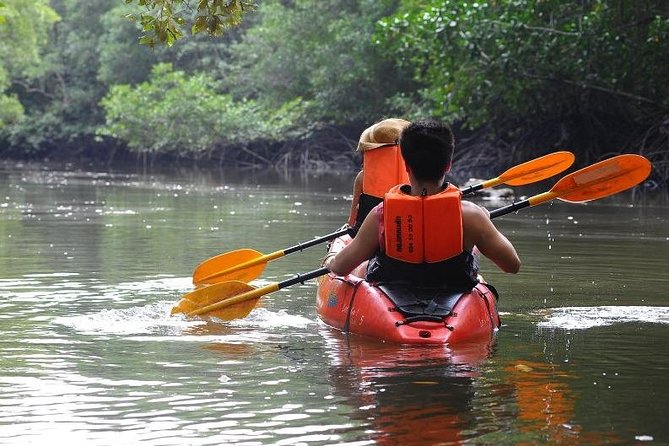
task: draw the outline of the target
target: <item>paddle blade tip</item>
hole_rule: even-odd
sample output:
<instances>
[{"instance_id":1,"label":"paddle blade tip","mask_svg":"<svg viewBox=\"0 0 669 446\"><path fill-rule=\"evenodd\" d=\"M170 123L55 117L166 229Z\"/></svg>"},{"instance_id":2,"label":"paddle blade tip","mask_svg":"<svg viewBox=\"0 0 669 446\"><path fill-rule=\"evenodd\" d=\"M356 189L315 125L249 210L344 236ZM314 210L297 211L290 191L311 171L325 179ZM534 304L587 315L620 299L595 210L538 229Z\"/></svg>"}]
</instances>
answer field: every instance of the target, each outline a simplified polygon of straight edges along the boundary
<instances>
[{"instance_id":1,"label":"paddle blade tip","mask_svg":"<svg viewBox=\"0 0 669 446\"><path fill-rule=\"evenodd\" d=\"M636 186L648 178L652 170L652 163L643 156L635 154L624 154L609 158L577 171L560 180L551 190L561 195L559 199L566 202L579 203L591 201L616 194Z\"/></svg>"},{"instance_id":2,"label":"paddle blade tip","mask_svg":"<svg viewBox=\"0 0 669 446\"><path fill-rule=\"evenodd\" d=\"M568 169L575 162L575 156L572 152L566 151L557 151L526 162L508 170L500 177L508 186L520 186L538 182L551 177Z\"/></svg>"},{"instance_id":3,"label":"paddle blade tip","mask_svg":"<svg viewBox=\"0 0 669 446\"><path fill-rule=\"evenodd\" d=\"M198 305L194 302L186 298L182 298L182 299L178 301L176 305L171 309L170 315L173 316L181 314L187 316L191 312L198 308Z\"/></svg>"}]
</instances>

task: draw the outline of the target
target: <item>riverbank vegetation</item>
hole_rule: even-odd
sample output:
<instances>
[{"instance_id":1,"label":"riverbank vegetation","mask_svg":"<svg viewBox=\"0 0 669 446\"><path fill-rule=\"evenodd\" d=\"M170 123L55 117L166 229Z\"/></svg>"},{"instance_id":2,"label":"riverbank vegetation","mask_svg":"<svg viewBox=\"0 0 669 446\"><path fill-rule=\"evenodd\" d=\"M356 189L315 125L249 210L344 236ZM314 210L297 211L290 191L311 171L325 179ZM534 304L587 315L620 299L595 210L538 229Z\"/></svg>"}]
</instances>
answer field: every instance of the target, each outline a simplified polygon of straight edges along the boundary
<instances>
[{"instance_id":1,"label":"riverbank vegetation","mask_svg":"<svg viewBox=\"0 0 669 446\"><path fill-rule=\"evenodd\" d=\"M453 123L459 140L458 162L472 173L501 166L556 149L572 149L583 164L620 152L642 153L654 162L653 184L666 188L669 167L669 4L663 0L515 0L492 2L385 0L266 0L259 2L231 2L227 23L224 9L213 11L213 2L194 2L210 8L187 10L187 2L159 0L180 8L175 35L138 1L78 0L1 0L0 11L0 156L32 159L88 157L103 162L135 157L143 162L191 162L248 167L353 168L358 162L352 149L362 129L385 116L411 118L435 116ZM181 30L206 31L190 35Z\"/></svg>"}]
</instances>

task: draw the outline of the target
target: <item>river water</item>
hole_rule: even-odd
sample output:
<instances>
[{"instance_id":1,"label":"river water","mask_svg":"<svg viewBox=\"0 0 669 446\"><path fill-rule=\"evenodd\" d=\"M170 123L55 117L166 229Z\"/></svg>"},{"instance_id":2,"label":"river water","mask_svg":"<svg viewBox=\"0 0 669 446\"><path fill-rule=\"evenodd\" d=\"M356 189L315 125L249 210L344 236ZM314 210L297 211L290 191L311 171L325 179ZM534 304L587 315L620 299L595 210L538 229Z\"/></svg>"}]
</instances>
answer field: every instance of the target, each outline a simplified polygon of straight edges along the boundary
<instances>
[{"instance_id":1,"label":"river water","mask_svg":"<svg viewBox=\"0 0 669 446\"><path fill-rule=\"evenodd\" d=\"M241 247L268 253L335 231L348 213L352 175L281 178L270 173L179 171L156 174L100 173L67 168L3 165L0 173L0 444L52 444L55 440L77 444L216 445L531 444L669 444L669 294L669 208L664 200L634 200L630 191L583 206L556 202L499 218L495 223L515 244L524 263L520 275L501 274L484 261L484 276L499 289L503 325L491 345L465 351L386 345L342 335L319 322L315 312L316 284L312 281L269 294L248 317L227 323L171 317L170 309L191 287L191 273L200 260ZM269 284L318 267L326 248L319 246L271 262L255 285ZM506 203L481 202L492 209Z\"/></svg>"}]
</instances>

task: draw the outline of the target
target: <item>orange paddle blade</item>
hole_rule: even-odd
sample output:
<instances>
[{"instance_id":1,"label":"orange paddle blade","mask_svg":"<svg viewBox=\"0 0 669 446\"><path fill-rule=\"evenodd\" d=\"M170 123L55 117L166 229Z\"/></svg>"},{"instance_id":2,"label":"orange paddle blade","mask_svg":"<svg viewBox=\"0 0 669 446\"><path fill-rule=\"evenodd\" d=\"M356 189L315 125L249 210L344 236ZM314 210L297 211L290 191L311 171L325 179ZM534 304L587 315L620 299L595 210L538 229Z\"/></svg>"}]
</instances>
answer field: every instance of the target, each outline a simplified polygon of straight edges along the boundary
<instances>
[{"instance_id":1,"label":"orange paddle blade","mask_svg":"<svg viewBox=\"0 0 669 446\"><path fill-rule=\"evenodd\" d=\"M256 298L235 303L226 307L209 311L203 315L206 317L215 317L219 319L227 321L231 320L244 318L250 314L260 301L260 298Z\"/></svg>"},{"instance_id":2,"label":"orange paddle blade","mask_svg":"<svg viewBox=\"0 0 669 446\"><path fill-rule=\"evenodd\" d=\"M549 191L562 201L575 203L591 201L618 193L637 185L648 177L652 169L652 163L642 156L631 154L626 154L613 157L596 163L564 177Z\"/></svg>"},{"instance_id":3,"label":"orange paddle blade","mask_svg":"<svg viewBox=\"0 0 669 446\"><path fill-rule=\"evenodd\" d=\"M226 281L214 285L204 286L184 295L183 297L171 311L171 315L182 313L188 315L195 313L206 307L223 302L252 291L256 290L256 288L242 281ZM259 301L259 297L250 299L238 301L222 308L206 312L206 317L216 317L223 320L229 320L246 317L253 310Z\"/></svg>"},{"instance_id":4,"label":"orange paddle blade","mask_svg":"<svg viewBox=\"0 0 669 446\"><path fill-rule=\"evenodd\" d=\"M640 155L626 154L604 160L567 175L558 181L550 190L490 212L490 218L495 218L524 208L541 204L557 198L563 201L575 203L591 201L612 195L635 186L646 179L650 173L652 168L650 161Z\"/></svg>"},{"instance_id":5,"label":"orange paddle blade","mask_svg":"<svg viewBox=\"0 0 669 446\"><path fill-rule=\"evenodd\" d=\"M512 186L519 186L534 183L551 177L562 172L568 168L573 164L575 157L571 152L565 151L558 151L526 162L509 169L499 176L500 184L503 183Z\"/></svg>"},{"instance_id":6,"label":"orange paddle blade","mask_svg":"<svg viewBox=\"0 0 669 446\"><path fill-rule=\"evenodd\" d=\"M246 282L251 281L259 277L266 268L267 260L263 254L257 251L250 249L240 249L230 252L221 254L201 262L195 269L193 275L193 284L197 286L208 284L212 284L224 281L235 280Z\"/></svg>"}]
</instances>

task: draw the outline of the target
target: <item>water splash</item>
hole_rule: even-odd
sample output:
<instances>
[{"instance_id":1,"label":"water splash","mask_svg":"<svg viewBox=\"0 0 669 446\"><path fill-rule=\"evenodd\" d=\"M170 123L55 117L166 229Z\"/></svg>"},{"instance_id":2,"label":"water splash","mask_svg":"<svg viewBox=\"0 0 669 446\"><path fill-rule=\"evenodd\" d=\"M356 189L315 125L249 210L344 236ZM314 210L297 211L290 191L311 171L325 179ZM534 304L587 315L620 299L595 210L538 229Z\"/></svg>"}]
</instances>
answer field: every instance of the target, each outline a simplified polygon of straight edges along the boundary
<instances>
[{"instance_id":1,"label":"water splash","mask_svg":"<svg viewBox=\"0 0 669 446\"><path fill-rule=\"evenodd\" d=\"M73 316L62 316L54 319L53 323L69 327L80 333L88 335L145 335L172 336L181 335L210 324L220 325L220 329L229 328L259 328L263 331L286 328L301 329L317 323L316 321L299 315L290 315L284 309L276 312L263 308L255 309L247 318L230 321L220 321L215 319L211 322L201 319L188 319L182 316L171 316L170 312L174 304L173 302L159 302L137 307L133 307L122 309L104 309L95 313Z\"/></svg>"},{"instance_id":2,"label":"water splash","mask_svg":"<svg viewBox=\"0 0 669 446\"><path fill-rule=\"evenodd\" d=\"M173 332L178 333L194 324L201 324L205 322L191 322L182 318L170 317L170 312L173 302L160 302L138 307L134 307L123 309L104 309L95 313L73 316L62 316L54 319L52 323L69 327L80 333L88 335L98 335L102 334L115 335L162 334Z\"/></svg>"},{"instance_id":3,"label":"water splash","mask_svg":"<svg viewBox=\"0 0 669 446\"><path fill-rule=\"evenodd\" d=\"M600 306L596 307L569 307L549 309L549 314L544 314L545 320L538 323L539 328L574 330L581 330L596 327L608 326L620 323L637 322L648 323L669 324L669 307L635 306Z\"/></svg>"}]
</instances>

